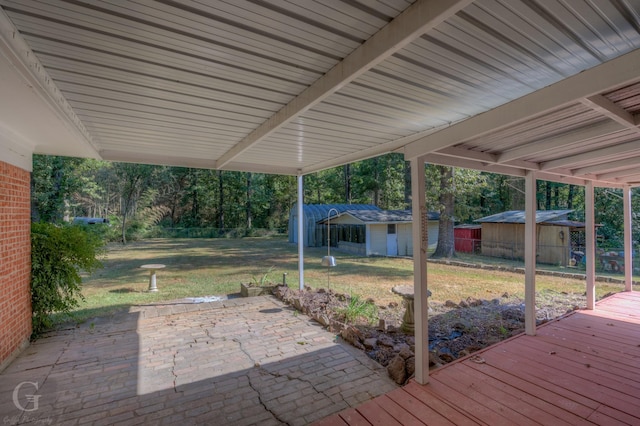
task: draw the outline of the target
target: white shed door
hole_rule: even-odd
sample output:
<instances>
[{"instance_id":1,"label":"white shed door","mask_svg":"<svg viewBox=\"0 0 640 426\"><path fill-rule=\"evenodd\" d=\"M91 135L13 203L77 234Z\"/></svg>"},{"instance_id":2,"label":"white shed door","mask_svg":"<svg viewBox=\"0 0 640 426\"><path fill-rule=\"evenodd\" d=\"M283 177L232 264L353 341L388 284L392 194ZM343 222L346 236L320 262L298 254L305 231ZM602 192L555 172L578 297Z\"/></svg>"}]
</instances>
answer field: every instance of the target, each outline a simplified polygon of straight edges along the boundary
<instances>
[{"instance_id":1,"label":"white shed door","mask_svg":"<svg viewBox=\"0 0 640 426\"><path fill-rule=\"evenodd\" d=\"M387 224L387 256L398 256L398 242L396 228L396 224Z\"/></svg>"}]
</instances>

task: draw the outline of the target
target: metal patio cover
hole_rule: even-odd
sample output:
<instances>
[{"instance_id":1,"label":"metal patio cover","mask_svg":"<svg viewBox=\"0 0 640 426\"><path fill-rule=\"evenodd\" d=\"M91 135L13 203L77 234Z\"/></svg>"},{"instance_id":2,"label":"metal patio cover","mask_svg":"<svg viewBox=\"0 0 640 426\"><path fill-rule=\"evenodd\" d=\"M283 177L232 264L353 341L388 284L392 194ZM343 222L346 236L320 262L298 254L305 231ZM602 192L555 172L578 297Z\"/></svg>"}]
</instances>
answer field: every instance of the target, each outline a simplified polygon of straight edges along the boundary
<instances>
[{"instance_id":1,"label":"metal patio cover","mask_svg":"<svg viewBox=\"0 0 640 426\"><path fill-rule=\"evenodd\" d=\"M640 185L640 0L505 0L501 1L309 0L162 0L156 1L0 0L0 147L6 155L29 158L33 152L169 165L299 175L394 151L429 162L523 176L526 170L537 170L537 178L580 184L590 179L598 186Z\"/></svg>"}]
</instances>

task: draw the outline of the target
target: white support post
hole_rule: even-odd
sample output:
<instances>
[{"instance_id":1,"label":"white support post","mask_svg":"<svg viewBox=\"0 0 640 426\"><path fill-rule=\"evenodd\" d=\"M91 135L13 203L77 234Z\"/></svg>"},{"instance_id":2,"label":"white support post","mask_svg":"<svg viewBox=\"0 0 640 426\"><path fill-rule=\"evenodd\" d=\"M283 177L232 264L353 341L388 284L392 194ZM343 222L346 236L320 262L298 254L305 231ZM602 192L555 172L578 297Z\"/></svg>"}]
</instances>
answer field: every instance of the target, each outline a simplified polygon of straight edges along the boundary
<instances>
[{"instance_id":1,"label":"white support post","mask_svg":"<svg viewBox=\"0 0 640 426\"><path fill-rule=\"evenodd\" d=\"M536 335L535 283L536 275L536 257L537 237L536 232L537 228L536 219L536 174L532 171L527 171L525 178L525 224L524 247L525 275L525 331L527 335Z\"/></svg>"},{"instance_id":2,"label":"white support post","mask_svg":"<svg viewBox=\"0 0 640 426\"><path fill-rule=\"evenodd\" d=\"M411 160L411 183L412 205L412 228L414 272L414 301L415 323L415 379L418 384L427 384L429 380L428 316L427 285L427 249L428 245L425 179L425 163L423 157Z\"/></svg>"},{"instance_id":3,"label":"white support post","mask_svg":"<svg viewBox=\"0 0 640 426\"><path fill-rule=\"evenodd\" d=\"M632 262L633 260L632 253L633 248L632 243L632 222L631 199L631 186L626 185L623 190L624 223L624 264L625 286L625 291L632 291L632 286L633 268Z\"/></svg>"},{"instance_id":4,"label":"white support post","mask_svg":"<svg viewBox=\"0 0 640 426\"><path fill-rule=\"evenodd\" d=\"M298 183L297 188L298 192L297 203L298 231L297 230L298 235L299 279L299 289L302 290L304 289L304 254L303 256L304 248L304 232L303 197L303 175L298 175L297 179Z\"/></svg>"},{"instance_id":5,"label":"white support post","mask_svg":"<svg viewBox=\"0 0 640 426\"><path fill-rule=\"evenodd\" d=\"M595 308L595 264L596 260L595 251L595 223L594 200L594 186L593 181L588 181L585 187L585 219L586 223L585 230L585 236L586 246L585 250L586 262L586 301L587 309L592 310Z\"/></svg>"}]
</instances>

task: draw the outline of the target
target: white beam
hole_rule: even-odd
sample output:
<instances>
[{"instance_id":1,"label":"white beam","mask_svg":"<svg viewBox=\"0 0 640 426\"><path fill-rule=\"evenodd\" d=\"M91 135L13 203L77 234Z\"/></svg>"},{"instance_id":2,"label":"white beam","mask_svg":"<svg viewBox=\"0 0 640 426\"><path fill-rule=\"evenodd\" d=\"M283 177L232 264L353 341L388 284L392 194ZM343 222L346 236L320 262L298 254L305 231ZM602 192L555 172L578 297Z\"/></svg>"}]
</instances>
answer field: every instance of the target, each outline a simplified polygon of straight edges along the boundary
<instances>
[{"instance_id":1,"label":"white beam","mask_svg":"<svg viewBox=\"0 0 640 426\"><path fill-rule=\"evenodd\" d=\"M631 188L627 185L623 190L624 233L624 263L625 285L625 291L632 291L632 277L633 273L632 256L632 252L633 248L632 243L632 229Z\"/></svg>"},{"instance_id":2,"label":"white beam","mask_svg":"<svg viewBox=\"0 0 640 426\"><path fill-rule=\"evenodd\" d=\"M304 199L303 194L303 175L297 175L297 213L298 221L297 225L298 243L298 249L299 289L302 290L304 289L304 220L304 214L303 203Z\"/></svg>"},{"instance_id":3,"label":"white beam","mask_svg":"<svg viewBox=\"0 0 640 426\"><path fill-rule=\"evenodd\" d=\"M595 95L582 100L582 103L586 106L606 116L628 128L633 129L640 134L640 128L638 128L638 120L630 113L613 102L601 95Z\"/></svg>"},{"instance_id":4,"label":"white beam","mask_svg":"<svg viewBox=\"0 0 640 426\"><path fill-rule=\"evenodd\" d=\"M498 158L498 162L502 163L528 156L556 150L562 146L567 145L616 132L624 129L618 123L607 121L603 123L599 123L582 128L577 129L558 135L540 140L534 141L523 146L504 151Z\"/></svg>"},{"instance_id":5,"label":"white beam","mask_svg":"<svg viewBox=\"0 0 640 426\"><path fill-rule=\"evenodd\" d=\"M637 166L632 166L625 169L612 172L597 174L596 176L596 180L611 180L626 181L629 177L633 176L638 175L640 171Z\"/></svg>"},{"instance_id":6,"label":"white beam","mask_svg":"<svg viewBox=\"0 0 640 426\"><path fill-rule=\"evenodd\" d=\"M414 269L414 301L415 323L415 379L418 384L427 384L429 380L428 316L427 286L427 259L428 237L425 176L425 158L414 158L411 163L412 218L413 255Z\"/></svg>"},{"instance_id":7,"label":"white beam","mask_svg":"<svg viewBox=\"0 0 640 426\"><path fill-rule=\"evenodd\" d=\"M623 176L615 177L615 181L616 180L622 183L631 182L635 182L640 181L640 170L635 170L635 173L630 173L626 174Z\"/></svg>"},{"instance_id":8,"label":"white beam","mask_svg":"<svg viewBox=\"0 0 640 426\"><path fill-rule=\"evenodd\" d=\"M537 179L542 180L561 183L577 185L583 186L586 184L586 180L580 178L563 175L556 174L544 172L536 172Z\"/></svg>"},{"instance_id":9,"label":"white beam","mask_svg":"<svg viewBox=\"0 0 640 426\"><path fill-rule=\"evenodd\" d=\"M563 167L590 161L597 161L607 157L635 153L640 153L640 140L614 145L604 148L594 150L580 154L568 156L559 159L541 163L541 170L546 170Z\"/></svg>"},{"instance_id":10,"label":"white beam","mask_svg":"<svg viewBox=\"0 0 640 426\"><path fill-rule=\"evenodd\" d=\"M638 69L640 69L640 48L631 52L553 84L486 112L475 116L429 136L427 136L407 145L405 149L405 157L409 159L419 156L474 138L529 120L533 117L574 104L583 98L591 96L638 81Z\"/></svg>"},{"instance_id":11,"label":"white beam","mask_svg":"<svg viewBox=\"0 0 640 426\"><path fill-rule=\"evenodd\" d=\"M424 156L426 162L434 164L444 165L464 168L484 171L522 177L525 175L525 171L519 168L512 167L471 160L466 158L452 157L435 153Z\"/></svg>"},{"instance_id":12,"label":"white beam","mask_svg":"<svg viewBox=\"0 0 640 426\"><path fill-rule=\"evenodd\" d=\"M595 264L596 260L595 251L595 223L594 200L594 186L592 181L589 181L585 187L585 234L586 246L585 250L586 260L586 301L587 309L593 310L595 307Z\"/></svg>"},{"instance_id":13,"label":"white beam","mask_svg":"<svg viewBox=\"0 0 640 426\"><path fill-rule=\"evenodd\" d=\"M216 168L223 168L236 157L323 100L406 46L420 36L435 27L473 2L473 0L419 0L380 30L315 82L226 153L220 157L216 164Z\"/></svg>"},{"instance_id":14,"label":"white beam","mask_svg":"<svg viewBox=\"0 0 640 426\"><path fill-rule=\"evenodd\" d=\"M525 224L524 247L525 275L525 333L528 335L536 335L536 330L535 286L536 272L536 249L537 245L536 236L536 173L528 170L525 177Z\"/></svg>"},{"instance_id":15,"label":"white beam","mask_svg":"<svg viewBox=\"0 0 640 426\"><path fill-rule=\"evenodd\" d=\"M497 154L494 154L455 147L450 147L437 151L436 154L454 157L463 158L488 163L496 163L498 158Z\"/></svg>"},{"instance_id":16,"label":"white beam","mask_svg":"<svg viewBox=\"0 0 640 426\"><path fill-rule=\"evenodd\" d=\"M619 160L606 162L595 165L573 169L571 173L575 176L598 174L605 172L611 172L625 169L635 167L640 163L640 156L634 156Z\"/></svg>"}]
</instances>

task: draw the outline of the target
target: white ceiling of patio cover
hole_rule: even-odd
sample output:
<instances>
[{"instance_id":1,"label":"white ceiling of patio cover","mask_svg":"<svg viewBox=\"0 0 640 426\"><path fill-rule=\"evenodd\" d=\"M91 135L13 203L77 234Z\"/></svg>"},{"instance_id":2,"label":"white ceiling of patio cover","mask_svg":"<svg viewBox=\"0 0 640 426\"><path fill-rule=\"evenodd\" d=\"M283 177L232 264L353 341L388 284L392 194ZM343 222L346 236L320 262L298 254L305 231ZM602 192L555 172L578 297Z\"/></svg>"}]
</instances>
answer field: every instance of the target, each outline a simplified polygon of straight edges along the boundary
<instances>
[{"instance_id":1,"label":"white ceiling of patio cover","mask_svg":"<svg viewBox=\"0 0 640 426\"><path fill-rule=\"evenodd\" d=\"M407 158L423 157L427 161L519 175L536 169L542 178L579 183L589 179L606 186L640 182L640 0L493 1L489 0L407 2L402 0L350 0L150 1L0 0L4 15L3 43L18 51L14 40L8 40L7 26L14 26L71 108L63 117L104 159L287 174L307 173L392 151L405 152ZM56 153L56 143L33 139L37 152ZM425 32L411 34L416 16L429 18ZM26 132L15 125L0 114L0 125L20 135ZM85 146L77 155L89 155Z\"/></svg>"}]
</instances>

